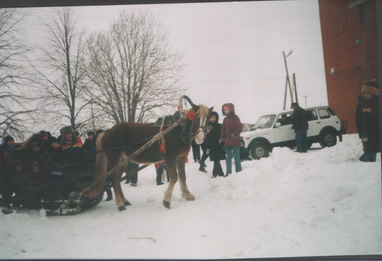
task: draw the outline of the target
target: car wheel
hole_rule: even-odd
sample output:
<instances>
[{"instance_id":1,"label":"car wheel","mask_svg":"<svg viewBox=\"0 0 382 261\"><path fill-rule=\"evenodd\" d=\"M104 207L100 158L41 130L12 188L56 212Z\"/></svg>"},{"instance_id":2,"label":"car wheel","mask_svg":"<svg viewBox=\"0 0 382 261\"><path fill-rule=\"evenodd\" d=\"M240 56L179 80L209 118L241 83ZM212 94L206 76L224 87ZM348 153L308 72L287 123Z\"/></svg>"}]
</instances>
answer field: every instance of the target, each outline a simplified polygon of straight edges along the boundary
<instances>
[{"instance_id":1,"label":"car wheel","mask_svg":"<svg viewBox=\"0 0 382 261\"><path fill-rule=\"evenodd\" d=\"M336 135L332 132L328 131L323 134L320 140L320 144L322 148L327 147L331 147L335 145L336 145L337 141Z\"/></svg>"},{"instance_id":2,"label":"car wheel","mask_svg":"<svg viewBox=\"0 0 382 261\"><path fill-rule=\"evenodd\" d=\"M255 142L251 147L250 151L250 155L252 158L253 159L259 159L263 157L267 157L269 156L269 152L270 150L268 145L263 142Z\"/></svg>"}]
</instances>

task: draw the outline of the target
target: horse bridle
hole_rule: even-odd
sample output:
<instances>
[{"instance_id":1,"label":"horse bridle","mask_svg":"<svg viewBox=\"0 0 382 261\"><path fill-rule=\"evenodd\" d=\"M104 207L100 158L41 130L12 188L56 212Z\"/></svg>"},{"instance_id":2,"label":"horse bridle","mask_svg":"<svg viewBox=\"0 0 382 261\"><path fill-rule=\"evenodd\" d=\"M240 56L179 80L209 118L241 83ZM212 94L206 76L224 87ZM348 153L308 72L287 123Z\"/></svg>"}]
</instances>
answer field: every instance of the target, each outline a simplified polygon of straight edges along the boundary
<instances>
[{"instance_id":1,"label":"horse bridle","mask_svg":"<svg viewBox=\"0 0 382 261\"><path fill-rule=\"evenodd\" d=\"M196 138L196 136L200 133L204 134L203 135L203 140L205 139L207 132L207 127L208 115L201 114L200 109L196 112L195 117L191 122L190 130L188 136L192 139ZM196 119L196 117L199 117L199 125L194 127Z\"/></svg>"}]
</instances>

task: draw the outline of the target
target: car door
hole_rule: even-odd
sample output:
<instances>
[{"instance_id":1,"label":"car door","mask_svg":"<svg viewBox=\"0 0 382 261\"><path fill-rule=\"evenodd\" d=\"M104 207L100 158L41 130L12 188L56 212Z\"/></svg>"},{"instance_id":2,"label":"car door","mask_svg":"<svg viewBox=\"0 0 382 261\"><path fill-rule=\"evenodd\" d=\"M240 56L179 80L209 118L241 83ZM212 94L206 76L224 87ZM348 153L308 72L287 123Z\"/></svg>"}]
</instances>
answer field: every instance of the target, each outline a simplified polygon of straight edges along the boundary
<instances>
[{"instance_id":1,"label":"car door","mask_svg":"<svg viewBox=\"0 0 382 261\"><path fill-rule=\"evenodd\" d=\"M320 132L322 128L322 122L318 117L316 109L307 109L306 111L307 115L309 128L307 133L307 137L313 137L319 135Z\"/></svg>"},{"instance_id":2,"label":"car door","mask_svg":"<svg viewBox=\"0 0 382 261\"><path fill-rule=\"evenodd\" d=\"M284 112L286 113L281 113L279 114L274 126L274 133L276 138L276 142L279 143L283 143L287 142L294 141L295 137L295 134L293 129L292 128L292 118L291 116L292 112Z\"/></svg>"}]
</instances>

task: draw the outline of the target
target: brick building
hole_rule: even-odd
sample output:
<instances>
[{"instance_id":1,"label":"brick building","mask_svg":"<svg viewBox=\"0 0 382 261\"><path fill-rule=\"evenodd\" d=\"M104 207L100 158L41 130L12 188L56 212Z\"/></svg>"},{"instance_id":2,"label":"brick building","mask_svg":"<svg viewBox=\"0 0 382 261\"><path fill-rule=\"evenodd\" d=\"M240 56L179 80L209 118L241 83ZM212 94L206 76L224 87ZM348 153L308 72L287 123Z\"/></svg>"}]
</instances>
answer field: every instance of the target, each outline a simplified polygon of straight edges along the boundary
<instances>
[{"instance_id":1,"label":"brick building","mask_svg":"<svg viewBox=\"0 0 382 261\"><path fill-rule=\"evenodd\" d=\"M331 106L340 118L348 122L348 133L352 133L356 132L355 123L355 109L362 84L372 79L377 79L381 86L381 81L378 76L380 69L378 63L378 51L380 52L377 42L377 4L376 0L319 0L319 7L324 55L325 71L329 106Z\"/></svg>"}]
</instances>

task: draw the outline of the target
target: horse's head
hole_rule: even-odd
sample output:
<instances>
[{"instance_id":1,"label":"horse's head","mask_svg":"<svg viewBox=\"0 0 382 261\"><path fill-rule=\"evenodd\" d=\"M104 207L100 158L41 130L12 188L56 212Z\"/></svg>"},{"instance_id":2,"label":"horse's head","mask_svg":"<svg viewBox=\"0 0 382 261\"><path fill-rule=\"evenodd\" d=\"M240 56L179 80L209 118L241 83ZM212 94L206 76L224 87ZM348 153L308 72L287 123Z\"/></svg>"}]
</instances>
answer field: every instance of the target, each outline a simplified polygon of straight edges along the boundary
<instances>
[{"instance_id":1,"label":"horse's head","mask_svg":"<svg viewBox=\"0 0 382 261\"><path fill-rule=\"evenodd\" d=\"M207 131L209 114L213 111L213 107L209 108L207 106L201 105L195 105L188 96L182 96L180 99L180 108L181 112L184 112L182 105L182 100L185 99L189 102L192 107L192 109L186 113L186 117L190 120L192 121L192 126L191 133L192 133L195 140L196 144L201 144L205 141Z\"/></svg>"}]
</instances>

